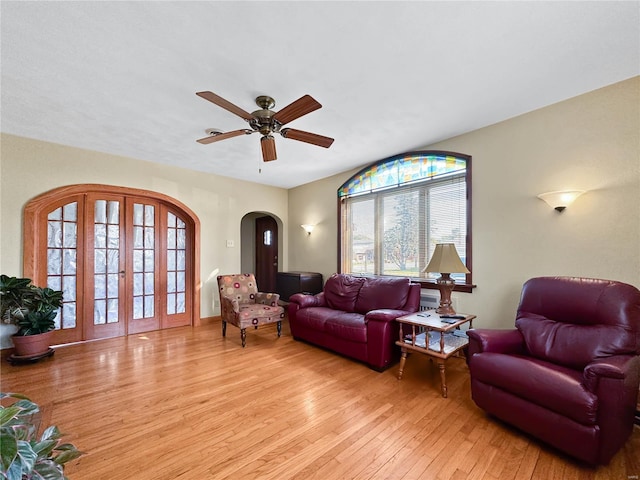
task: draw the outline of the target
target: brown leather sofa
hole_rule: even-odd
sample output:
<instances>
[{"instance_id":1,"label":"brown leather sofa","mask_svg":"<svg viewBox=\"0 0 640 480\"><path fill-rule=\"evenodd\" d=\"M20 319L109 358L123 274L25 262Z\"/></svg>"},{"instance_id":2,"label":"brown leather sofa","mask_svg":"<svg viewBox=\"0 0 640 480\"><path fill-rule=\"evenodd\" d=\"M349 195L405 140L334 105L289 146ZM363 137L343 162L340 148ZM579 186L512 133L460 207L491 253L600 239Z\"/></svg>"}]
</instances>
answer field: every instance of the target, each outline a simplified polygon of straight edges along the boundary
<instances>
[{"instance_id":1,"label":"brown leather sofa","mask_svg":"<svg viewBox=\"0 0 640 480\"><path fill-rule=\"evenodd\" d=\"M420 284L411 282L409 278L381 277L363 277L344 274L333 274L325 283L323 292L315 295L295 294L290 297L288 309L290 327L293 339L306 341L368 364L371 368L380 371L388 367L399 358L399 349L394 345L399 335L398 325L395 319L400 316L417 311L420 303Z\"/></svg>"},{"instance_id":2,"label":"brown leather sofa","mask_svg":"<svg viewBox=\"0 0 640 480\"><path fill-rule=\"evenodd\" d=\"M534 436L573 457L592 465L607 464L632 433L640 378L640 292L635 286L615 281L570 277L538 277L524 283L514 329L504 330L474 329L468 332L470 339L468 355L472 398L479 407L494 416Z\"/></svg>"}]
</instances>

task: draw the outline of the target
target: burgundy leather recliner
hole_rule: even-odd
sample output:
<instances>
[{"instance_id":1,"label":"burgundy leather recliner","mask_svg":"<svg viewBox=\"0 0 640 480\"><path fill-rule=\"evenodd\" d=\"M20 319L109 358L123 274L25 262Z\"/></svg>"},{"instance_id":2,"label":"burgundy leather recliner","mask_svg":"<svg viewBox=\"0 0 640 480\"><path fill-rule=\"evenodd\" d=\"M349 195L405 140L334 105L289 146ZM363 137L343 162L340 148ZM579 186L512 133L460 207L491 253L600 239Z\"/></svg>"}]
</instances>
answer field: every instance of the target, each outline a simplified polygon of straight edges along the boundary
<instances>
[{"instance_id":1,"label":"burgundy leather recliner","mask_svg":"<svg viewBox=\"0 0 640 480\"><path fill-rule=\"evenodd\" d=\"M472 398L479 407L494 416L534 436L573 457L592 465L606 464L625 443L633 429L640 377L640 291L634 286L616 281L571 277L541 277L528 280L523 287L514 330L473 329L468 332L470 339L468 355Z\"/></svg>"},{"instance_id":2,"label":"burgundy leather recliner","mask_svg":"<svg viewBox=\"0 0 640 480\"><path fill-rule=\"evenodd\" d=\"M394 344L399 337L399 327L395 319L400 316L415 312L419 309L421 284L411 282L409 278L391 277L364 277L345 274L333 274L325 283L323 292L315 295L295 294L290 297L288 306L289 322L292 335L296 340L303 340L366 363L374 370L382 371L399 359L399 348Z\"/></svg>"}]
</instances>

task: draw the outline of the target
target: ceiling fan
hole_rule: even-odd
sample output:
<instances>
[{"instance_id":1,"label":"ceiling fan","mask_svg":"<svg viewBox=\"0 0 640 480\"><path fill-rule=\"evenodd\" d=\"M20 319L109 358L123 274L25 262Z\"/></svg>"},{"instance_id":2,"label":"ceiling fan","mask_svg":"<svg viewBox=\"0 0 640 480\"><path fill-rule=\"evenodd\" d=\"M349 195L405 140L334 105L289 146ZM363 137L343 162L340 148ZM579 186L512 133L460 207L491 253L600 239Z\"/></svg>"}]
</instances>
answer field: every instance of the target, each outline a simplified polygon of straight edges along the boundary
<instances>
[{"instance_id":1,"label":"ceiling fan","mask_svg":"<svg viewBox=\"0 0 640 480\"><path fill-rule=\"evenodd\" d=\"M245 134L250 134L258 132L262 135L261 142L262 155L265 162L272 161L277 159L275 144L273 133L278 133L285 138L291 139L327 148L333 143L334 139L305 131L282 127L292 121L323 106L309 95L305 95L277 112L271 110L275 105L275 100L268 96L258 96L255 100L260 109L250 113L240 108L210 91L202 91L195 94L239 116L248 122L250 128L236 130L227 132L223 132L212 129L206 131L211 135L196 141L202 144L207 144Z\"/></svg>"}]
</instances>

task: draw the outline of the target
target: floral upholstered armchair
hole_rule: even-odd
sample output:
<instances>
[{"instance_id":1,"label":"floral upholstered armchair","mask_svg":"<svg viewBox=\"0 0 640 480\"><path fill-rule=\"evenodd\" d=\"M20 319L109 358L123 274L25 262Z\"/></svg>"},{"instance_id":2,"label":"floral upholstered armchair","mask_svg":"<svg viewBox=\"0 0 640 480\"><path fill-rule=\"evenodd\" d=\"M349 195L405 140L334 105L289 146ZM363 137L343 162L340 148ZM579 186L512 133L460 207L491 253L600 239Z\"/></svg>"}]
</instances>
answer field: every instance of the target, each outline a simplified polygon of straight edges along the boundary
<instances>
[{"instance_id":1,"label":"floral upholstered armchair","mask_svg":"<svg viewBox=\"0 0 640 480\"><path fill-rule=\"evenodd\" d=\"M267 324L276 322L278 337L281 336L282 321L285 315L283 307L278 305L279 294L258 292L255 276L251 274L234 274L217 276L221 308L222 328L222 336L226 337L226 326L228 322L240 328L242 347L246 346L246 328L252 326L257 329L259 325Z\"/></svg>"}]
</instances>

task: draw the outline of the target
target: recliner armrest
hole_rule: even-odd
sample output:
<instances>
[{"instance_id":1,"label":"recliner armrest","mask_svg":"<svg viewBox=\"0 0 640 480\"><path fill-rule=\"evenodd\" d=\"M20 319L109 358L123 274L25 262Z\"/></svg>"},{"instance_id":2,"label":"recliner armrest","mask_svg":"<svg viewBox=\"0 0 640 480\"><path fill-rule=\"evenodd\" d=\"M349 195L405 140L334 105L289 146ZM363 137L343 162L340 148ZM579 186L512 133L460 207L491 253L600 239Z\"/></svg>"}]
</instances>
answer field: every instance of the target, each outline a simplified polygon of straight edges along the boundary
<instances>
[{"instance_id":1,"label":"recliner armrest","mask_svg":"<svg viewBox=\"0 0 640 480\"><path fill-rule=\"evenodd\" d=\"M630 377L636 377L640 375L640 357L633 355L617 355L604 358L596 359L585 367L583 371L584 380L584 384L587 389L592 392L596 392L598 388L599 380L603 377L615 379L624 379Z\"/></svg>"},{"instance_id":2,"label":"recliner armrest","mask_svg":"<svg viewBox=\"0 0 640 480\"><path fill-rule=\"evenodd\" d=\"M469 357L476 353L487 352L510 354L526 354L526 348L523 337L517 329L470 329L466 332L469 338Z\"/></svg>"}]
</instances>

